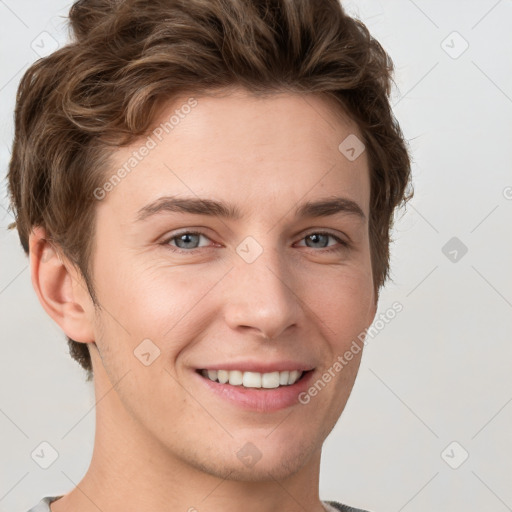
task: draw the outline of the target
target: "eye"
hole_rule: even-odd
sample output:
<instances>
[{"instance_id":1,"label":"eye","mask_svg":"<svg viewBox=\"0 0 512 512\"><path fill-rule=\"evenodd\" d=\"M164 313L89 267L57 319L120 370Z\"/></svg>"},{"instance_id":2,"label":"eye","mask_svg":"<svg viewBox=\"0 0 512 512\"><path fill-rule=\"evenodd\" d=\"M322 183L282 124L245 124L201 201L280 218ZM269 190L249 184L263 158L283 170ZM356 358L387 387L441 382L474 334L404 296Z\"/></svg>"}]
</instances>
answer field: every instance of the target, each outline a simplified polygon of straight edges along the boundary
<instances>
[{"instance_id":1,"label":"eye","mask_svg":"<svg viewBox=\"0 0 512 512\"><path fill-rule=\"evenodd\" d=\"M306 246L310 248L316 248L323 249L330 246L328 244L328 239L330 238L335 240L340 245L329 248L323 252L339 251L348 247L349 244L342 239L328 232L313 232L306 235L302 240L306 240Z\"/></svg>"},{"instance_id":2,"label":"eye","mask_svg":"<svg viewBox=\"0 0 512 512\"><path fill-rule=\"evenodd\" d=\"M191 253L201 248L208 247L208 244L200 245L201 237L205 240L210 240L205 234L197 231L185 231L175 234L169 237L160 244L174 252ZM325 249L321 252L333 252L342 250L350 246L348 243L339 237L329 232L313 232L306 235L300 240L306 240L306 247L313 249ZM329 245L329 238L334 240L339 243Z\"/></svg>"},{"instance_id":3,"label":"eye","mask_svg":"<svg viewBox=\"0 0 512 512\"><path fill-rule=\"evenodd\" d=\"M190 231L186 231L176 234L162 242L162 245L168 246L172 250L179 252L191 252L195 249L205 246L200 246L198 245L202 236L206 240L210 239L200 232ZM171 244L171 242L175 242L175 245Z\"/></svg>"}]
</instances>

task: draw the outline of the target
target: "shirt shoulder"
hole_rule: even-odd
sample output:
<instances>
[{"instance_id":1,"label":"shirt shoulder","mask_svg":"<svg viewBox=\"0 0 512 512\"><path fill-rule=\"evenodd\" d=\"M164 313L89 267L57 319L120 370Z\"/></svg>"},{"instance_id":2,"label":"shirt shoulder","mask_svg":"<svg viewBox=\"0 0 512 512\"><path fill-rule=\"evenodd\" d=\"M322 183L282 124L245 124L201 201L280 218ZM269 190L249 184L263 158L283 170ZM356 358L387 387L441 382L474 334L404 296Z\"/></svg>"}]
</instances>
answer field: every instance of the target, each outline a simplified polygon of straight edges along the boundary
<instances>
[{"instance_id":1,"label":"shirt shoulder","mask_svg":"<svg viewBox=\"0 0 512 512\"><path fill-rule=\"evenodd\" d=\"M27 512L51 512L50 506L51 505L49 504L63 496L49 496L41 499L39 503L38 503Z\"/></svg>"},{"instance_id":2,"label":"shirt shoulder","mask_svg":"<svg viewBox=\"0 0 512 512\"><path fill-rule=\"evenodd\" d=\"M371 512L365 510L352 507L333 501L324 501L323 503L329 507L328 510L331 511L354 512Z\"/></svg>"}]
</instances>

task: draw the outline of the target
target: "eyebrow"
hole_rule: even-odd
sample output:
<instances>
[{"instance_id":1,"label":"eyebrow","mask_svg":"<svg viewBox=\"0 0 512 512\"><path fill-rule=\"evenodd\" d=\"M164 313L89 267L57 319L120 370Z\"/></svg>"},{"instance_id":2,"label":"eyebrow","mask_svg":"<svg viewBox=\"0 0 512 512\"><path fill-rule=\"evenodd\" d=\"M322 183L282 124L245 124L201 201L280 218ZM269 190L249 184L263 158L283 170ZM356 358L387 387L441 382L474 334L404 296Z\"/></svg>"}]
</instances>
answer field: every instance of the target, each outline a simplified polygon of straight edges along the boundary
<instances>
[{"instance_id":1,"label":"eyebrow","mask_svg":"<svg viewBox=\"0 0 512 512\"><path fill-rule=\"evenodd\" d=\"M220 201L203 198L188 198L169 196L163 196L143 207L137 213L135 222L141 222L155 215L166 212L185 213L220 217L231 220L238 220L242 218L242 213L238 207ZM295 210L295 217L301 218L308 217L321 217L330 216L341 213L355 216L361 220L365 220L366 217L360 206L354 201L350 199L341 197L330 197L324 199L306 202L299 206Z\"/></svg>"}]
</instances>

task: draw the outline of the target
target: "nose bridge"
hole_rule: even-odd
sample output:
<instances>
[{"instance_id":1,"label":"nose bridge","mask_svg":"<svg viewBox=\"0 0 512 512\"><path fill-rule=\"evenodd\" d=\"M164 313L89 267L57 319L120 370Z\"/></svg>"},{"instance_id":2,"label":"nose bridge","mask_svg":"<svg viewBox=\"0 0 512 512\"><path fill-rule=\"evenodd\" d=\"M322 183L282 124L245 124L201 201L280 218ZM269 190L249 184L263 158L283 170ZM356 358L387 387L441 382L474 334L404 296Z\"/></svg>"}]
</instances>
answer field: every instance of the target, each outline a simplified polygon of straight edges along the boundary
<instances>
[{"instance_id":1,"label":"nose bridge","mask_svg":"<svg viewBox=\"0 0 512 512\"><path fill-rule=\"evenodd\" d=\"M261 243L255 238L250 236L245 239L236 247L234 261L234 268L230 275L229 289L225 306L225 319L232 329L250 328L268 338L274 338L278 336L286 329L297 322L300 308L291 278L290 269L286 262L282 253L269 235L264 237L265 241Z\"/></svg>"}]
</instances>

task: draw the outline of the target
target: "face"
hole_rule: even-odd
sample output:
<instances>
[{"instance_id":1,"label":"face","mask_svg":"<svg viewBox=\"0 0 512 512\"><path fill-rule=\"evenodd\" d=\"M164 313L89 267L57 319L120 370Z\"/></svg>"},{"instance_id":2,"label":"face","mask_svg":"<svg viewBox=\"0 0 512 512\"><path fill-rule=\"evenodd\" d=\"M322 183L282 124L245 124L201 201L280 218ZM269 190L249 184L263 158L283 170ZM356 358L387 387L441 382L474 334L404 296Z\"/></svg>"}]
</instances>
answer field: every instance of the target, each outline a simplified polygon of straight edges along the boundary
<instances>
[{"instance_id":1,"label":"face","mask_svg":"<svg viewBox=\"0 0 512 512\"><path fill-rule=\"evenodd\" d=\"M177 108L179 112L166 131L157 128L150 136L115 152L107 179L133 157L131 171L98 202L93 272L95 288L101 307L94 320L96 351L92 351L96 385L108 389L114 383L119 415L127 413L133 422L118 422L117 429L130 429L159 447L159 457L175 459L213 475L243 480L285 476L299 470L316 454L344 408L358 371L361 350L338 372L332 367L373 320L375 308L368 230L370 182L366 152L354 160L348 158L337 148L350 134L362 138L356 126L343 116L325 98L284 93L258 99L238 89L223 96L196 97L195 105L185 98L162 110L155 127L169 120ZM330 369L331 378L311 397L307 392Z\"/></svg>"}]
</instances>

